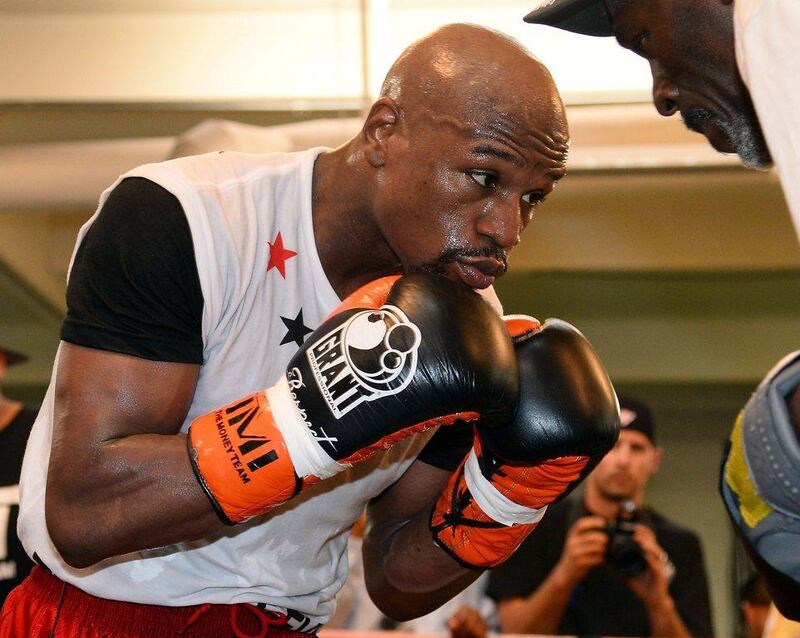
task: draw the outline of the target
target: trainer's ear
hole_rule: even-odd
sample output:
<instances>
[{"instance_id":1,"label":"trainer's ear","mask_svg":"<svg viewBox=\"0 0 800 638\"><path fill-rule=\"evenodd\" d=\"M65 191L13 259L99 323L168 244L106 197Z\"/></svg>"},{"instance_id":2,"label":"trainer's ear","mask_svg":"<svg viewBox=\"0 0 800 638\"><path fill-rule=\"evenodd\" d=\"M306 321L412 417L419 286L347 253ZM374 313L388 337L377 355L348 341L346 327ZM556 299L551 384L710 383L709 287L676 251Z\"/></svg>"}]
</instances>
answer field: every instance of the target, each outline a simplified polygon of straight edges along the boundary
<instances>
[{"instance_id":1,"label":"trainer's ear","mask_svg":"<svg viewBox=\"0 0 800 638\"><path fill-rule=\"evenodd\" d=\"M386 161L387 144L390 139L397 131L402 122L402 111L395 101L387 97L381 97L371 107L362 129L362 137L366 147L365 155L368 162L375 167L383 166Z\"/></svg>"}]
</instances>

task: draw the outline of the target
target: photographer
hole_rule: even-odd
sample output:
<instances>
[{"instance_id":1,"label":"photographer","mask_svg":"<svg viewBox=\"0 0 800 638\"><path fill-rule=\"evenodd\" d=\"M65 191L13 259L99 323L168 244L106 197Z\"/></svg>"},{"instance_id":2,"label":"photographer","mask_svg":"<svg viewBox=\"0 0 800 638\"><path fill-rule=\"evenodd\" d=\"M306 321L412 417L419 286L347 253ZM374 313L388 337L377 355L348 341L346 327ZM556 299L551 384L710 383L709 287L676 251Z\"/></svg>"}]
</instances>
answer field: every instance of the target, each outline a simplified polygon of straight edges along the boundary
<instances>
[{"instance_id":1,"label":"photographer","mask_svg":"<svg viewBox=\"0 0 800 638\"><path fill-rule=\"evenodd\" d=\"M695 534L672 523L649 508L642 508L646 485L659 468L662 451L656 447L653 420L647 407L633 400L620 397L622 431L616 445L586 479L583 497L574 497L550 507L540 526L508 561L491 572L488 593L497 600L503 633L614 636L658 636L707 638L713 635L706 575L699 541Z\"/></svg>"}]
</instances>

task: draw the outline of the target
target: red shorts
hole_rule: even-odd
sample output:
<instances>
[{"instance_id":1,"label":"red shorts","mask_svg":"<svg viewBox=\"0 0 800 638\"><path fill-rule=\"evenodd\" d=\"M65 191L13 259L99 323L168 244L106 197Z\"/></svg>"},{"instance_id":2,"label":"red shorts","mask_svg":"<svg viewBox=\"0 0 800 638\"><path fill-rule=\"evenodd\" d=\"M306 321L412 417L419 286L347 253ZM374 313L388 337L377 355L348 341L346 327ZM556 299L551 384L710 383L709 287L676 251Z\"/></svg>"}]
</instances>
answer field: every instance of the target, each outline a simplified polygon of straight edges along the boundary
<instances>
[{"instance_id":1,"label":"red shorts","mask_svg":"<svg viewBox=\"0 0 800 638\"><path fill-rule=\"evenodd\" d=\"M309 634L294 631L285 627L284 615L264 611L247 604L225 605L199 605L187 607L170 607L113 601L92 596L71 585L65 583L37 565L25 580L8 596L0 614L0 638L264 638L310 638Z\"/></svg>"}]
</instances>

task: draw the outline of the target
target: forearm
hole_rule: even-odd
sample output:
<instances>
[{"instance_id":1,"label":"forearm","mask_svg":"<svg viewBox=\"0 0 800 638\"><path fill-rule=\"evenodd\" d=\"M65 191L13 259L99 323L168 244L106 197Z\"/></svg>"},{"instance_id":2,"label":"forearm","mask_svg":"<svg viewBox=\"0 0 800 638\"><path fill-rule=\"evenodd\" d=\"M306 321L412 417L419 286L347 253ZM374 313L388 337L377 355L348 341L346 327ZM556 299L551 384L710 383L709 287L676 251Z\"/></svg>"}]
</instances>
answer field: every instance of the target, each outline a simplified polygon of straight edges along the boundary
<instances>
[{"instance_id":1,"label":"forearm","mask_svg":"<svg viewBox=\"0 0 800 638\"><path fill-rule=\"evenodd\" d=\"M439 607L475 580L483 572L463 567L435 543L429 525L433 496L444 487L449 473L417 461L398 483L369 506L363 546L366 584L371 598L385 614L397 620L405 620L423 615Z\"/></svg>"},{"instance_id":2,"label":"forearm","mask_svg":"<svg viewBox=\"0 0 800 638\"><path fill-rule=\"evenodd\" d=\"M664 599L653 605L647 608L649 620L651 627L651 634L654 638L658 637L671 638L691 638L691 634L686 626L681 619L678 613L673 599L668 594Z\"/></svg>"},{"instance_id":3,"label":"forearm","mask_svg":"<svg viewBox=\"0 0 800 638\"><path fill-rule=\"evenodd\" d=\"M200 538L224 527L194 475L189 461L185 435L138 434L99 444L91 456L91 461L67 475L51 473L47 493L46 517L49 531L64 559L73 566L84 567L108 557Z\"/></svg>"},{"instance_id":4,"label":"forearm","mask_svg":"<svg viewBox=\"0 0 800 638\"><path fill-rule=\"evenodd\" d=\"M480 575L482 571L469 569L460 565L433 542L426 515L417 517L399 529L369 530L366 538L371 539L364 545L365 559L374 564L379 560L382 568L370 570L367 576L367 584L371 597L387 616L400 621L416 618L435 610L469 585Z\"/></svg>"},{"instance_id":5,"label":"forearm","mask_svg":"<svg viewBox=\"0 0 800 638\"><path fill-rule=\"evenodd\" d=\"M537 590L527 597L510 599L500 603L499 610L501 629L504 633L521 634L556 634L560 625L574 585L562 577L555 569L549 575Z\"/></svg>"}]
</instances>

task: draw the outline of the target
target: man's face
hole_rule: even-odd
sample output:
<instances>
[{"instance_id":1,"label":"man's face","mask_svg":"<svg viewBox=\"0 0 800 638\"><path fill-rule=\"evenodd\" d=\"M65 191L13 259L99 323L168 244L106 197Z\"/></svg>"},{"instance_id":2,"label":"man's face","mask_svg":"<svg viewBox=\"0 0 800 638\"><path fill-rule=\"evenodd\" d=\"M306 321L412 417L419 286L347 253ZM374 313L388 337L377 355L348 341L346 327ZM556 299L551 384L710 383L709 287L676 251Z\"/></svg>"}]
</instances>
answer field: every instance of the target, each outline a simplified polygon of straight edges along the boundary
<instances>
[{"instance_id":1,"label":"man's face","mask_svg":"<svg viewBox=\"0 0 800 638\"><path fill-rule=\"evenodd\" d=\"M746 167L753 168L767 168L772 162L750 96L736 67L732 7L721 0L606 0L614 25L616 37L620 44L650 61L653 78L653 100L660 114L667 116L680 112L687 127L703 134L717 151L728 153L737 153Z\"/></svg>"},{"instance_id":2,"label":"man's face","mask_svg":"<svg viewBox=\"0 0 800 638\"><path fill-rule=\"evenodd\" d=\"M538 206L564 174L568 135L560 101L554 100L529 108L526 113L509 114L493 110L481 115L474 114L464 118L430 112L415 115L401 135L393 136L390 152L379 185L375 207L377 220L384 238L406 272L421 270L441 273L479 289L488 287L505 272L509 253L516 245Z\"/></svg>"},{"instance_id":3,"label":"man's face","mask_svg":"<svg viewBox=\"0 0 800 638\"><path fill-rule=\"evenodd\" d=\"M644 493L645 486L652 475L658 470L661 456L660 450L656 448L647 436L637 431L623 429L616 444L591 473L588 479L603 497L609 500L619 502L629 499L640 500Z\"/></svg>"}]
</instances>

